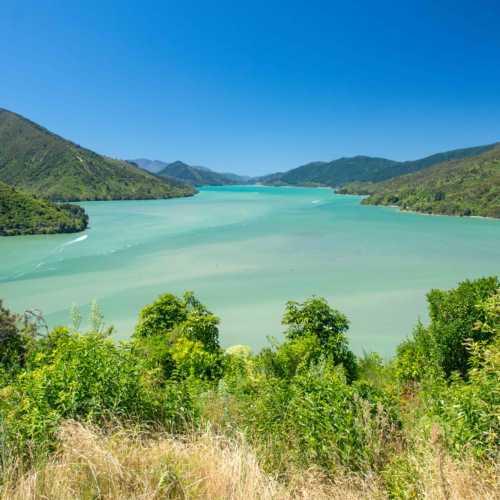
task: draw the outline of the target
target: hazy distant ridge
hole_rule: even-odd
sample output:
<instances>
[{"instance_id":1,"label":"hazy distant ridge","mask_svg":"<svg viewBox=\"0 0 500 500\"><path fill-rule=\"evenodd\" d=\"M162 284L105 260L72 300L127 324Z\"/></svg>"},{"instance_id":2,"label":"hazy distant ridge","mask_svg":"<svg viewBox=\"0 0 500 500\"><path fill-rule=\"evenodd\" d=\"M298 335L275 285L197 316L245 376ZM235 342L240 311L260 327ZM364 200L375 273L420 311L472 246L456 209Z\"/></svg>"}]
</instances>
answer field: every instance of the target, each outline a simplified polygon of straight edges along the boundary
<instances>
[{"instance_id":1,"label":"hazy distant ridge","mask_svg":"<svg viewBox=\"0 0 500 500\"><path fill-rule=\"evenodd\" d=\"M220 173L203 166L195 166L179 161L168 163L162 161L141 158L139 159L129 160L142 168L153 172L162 177L174 179L196 186L211 185L225 185L246 183L251 178L246 176L242 176L232 173Z\"/></svg>"},{"instance_id":2,"label":"hazy distant ridge","mask_svg":"<svg viewBox=\"0 0 500 500\"><path fill-rule=\"evenodd\" d=\"M359 181L364 182L378 182L421 170L445 161L473 157L492 149L496 144L453 150L436 154L417 160L400 162L384 158L364 156L344 157L329 162L319 161L309 163L282 173L275 173L255 179L260 183L274 185L320 185L334 187L338 187L348 183Z\"/></svg>"}]
</instances>

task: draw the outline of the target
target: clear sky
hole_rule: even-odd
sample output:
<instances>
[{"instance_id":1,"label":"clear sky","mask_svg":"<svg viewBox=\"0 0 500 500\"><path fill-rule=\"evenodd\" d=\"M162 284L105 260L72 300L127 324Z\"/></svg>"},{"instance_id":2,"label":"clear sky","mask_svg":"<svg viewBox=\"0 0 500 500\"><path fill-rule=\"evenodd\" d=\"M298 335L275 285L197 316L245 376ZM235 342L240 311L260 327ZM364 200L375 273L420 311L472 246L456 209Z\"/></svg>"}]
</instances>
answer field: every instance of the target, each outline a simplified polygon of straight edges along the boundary
<instances>
[{"instance_id":1,"label":"clear sky","mask_svg":"<svg viewBox=\"0 0 500 500\"><path fill-rule=\"evenodd\" d=\"M383 156L395 159L412 159L443 150L500 141L500 4L499 0L289 1L148 1L2 0L0 7L0 106L17 112L82 145L108 155L123 158L143 157L171 161L179 159L225 171L259 174L292 168L306 162L362 154Z\"/></svg>"}]
</instances>

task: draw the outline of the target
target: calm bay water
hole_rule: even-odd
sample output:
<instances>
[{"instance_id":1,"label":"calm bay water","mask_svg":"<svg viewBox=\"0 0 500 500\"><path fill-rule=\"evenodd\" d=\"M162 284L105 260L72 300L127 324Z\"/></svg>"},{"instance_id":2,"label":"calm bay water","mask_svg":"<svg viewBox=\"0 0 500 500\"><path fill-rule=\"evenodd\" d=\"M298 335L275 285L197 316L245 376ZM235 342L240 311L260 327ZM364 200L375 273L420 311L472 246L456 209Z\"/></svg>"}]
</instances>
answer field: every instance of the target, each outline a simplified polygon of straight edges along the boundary
<instances>
[{"instance_id":1,"label":"calm bay water","mask_svg":"<svg viewBox=\"0 0 500 500\"><path fill-rule=\"evenodd\" d=\"M399 212L393 208L360 206L360 197L337 195L326 189L251 187L206 188L193 198L173 200L97 202L83 203L91 219L91 228L81 234L0 238L0 295L12 309L19 311L29 308L41 309L50 325L68 323L71 303L79 304L84 315L93 299L97 300L108 324L115 325L117 338L126 338L132 332L139 309L161 293L193 290L221 319L222 345L247 344L259 349L267 343L266 336L281 336L280 318L287 299L302 300L313 294L324 296L351 319L350 339L355 352L374 350L390 355L399 341L410 333L418 318L426 319L425 293L432 287L453 287L459 280L500 273L500 221L487 219L427 216Z\"/></svg>"}]
</instances>

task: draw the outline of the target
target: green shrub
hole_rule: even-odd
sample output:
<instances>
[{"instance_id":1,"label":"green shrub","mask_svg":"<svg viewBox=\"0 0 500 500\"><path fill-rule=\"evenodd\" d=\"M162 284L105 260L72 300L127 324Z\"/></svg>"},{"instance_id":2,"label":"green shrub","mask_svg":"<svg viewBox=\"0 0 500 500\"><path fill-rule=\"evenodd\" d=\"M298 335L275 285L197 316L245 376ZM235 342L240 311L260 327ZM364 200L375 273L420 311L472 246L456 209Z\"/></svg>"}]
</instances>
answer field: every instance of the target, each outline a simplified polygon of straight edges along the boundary
<instances>
[{"instance_id":1,"label":"green shrub","mask_svg":"<svg viewBox=\"0 0 500 500\"><path fill-rule=\"evenodd\" d=\"M218 318L205 308L192 293L186 292L183 297L179 298L172 294L163 294L154 302L141 310L138 323L134 334L136 338L167 334L170 341L174 342L179 335L194 341L200 341L206 350L213 352L219 350L218 331Z\"/></svg>"},{"instance_id":2,"label":"green shrub","mask_svg":"<svg viewBox=\"0 0 500 500\"><path fill-rule=\"evenodd\" d=\"M402 381L421 380L425 377L433 378L442 374L449 378L455 370L463 377L467 376L470 360L470 352L467 346L468 342L491 342L494 337L491 326L477 327L483 324L487 316L487 312L482 304L497 293L500 284L497 278L489 277L471 281L467 280L459 284L457 288L447 291L433 289L427 295L429 307L430 324L427 328L418 322L411 338L403 342L398 348L396 363L396 371Z\"/></svg>"},{"instance_id":3,"label":"green shrub","mask_svg":"<svg viewBox=\"0 0 500 500\"><path fill-rule=\"evenodd\" d=\"M429 329L435 343L436 359L446 376L450 376L452 372L457 371L463 376L468 372L470 354L465 344L467 340L478 341L488 341L492 339L492 335L488 332L475 328L475 324L484 320L484 311L477 305L497 292L500 286L499 280L493 276L472 281L467 280L459 284L457 288L448 291L444 291L435 289L430 291L427 296L431 323Z\"/></svg>"},{"instance_id":4,"label":"green shrub","mask_svg":"<svg viewBox=\"0 0 500 500\"><path fill-rule=\"evenodd\" d=\"M284 376L291 376L300 366L307 367L317 362L321 359L327 359L335 365L342 364L344 368L349 382L356 377L356 363L354 354L350 351L346 334L349 324L347 318L340 312L330 307L324 298L312 297L301 303L290 301L286 304L285 312L283 316L282 323L287 326L285 333L286 342L277 349L273 370L282 371Z\"/></svg>"},{"instance_id":5,"label":"green shrub","mask_svg":"<svg viewBox=\"0 0 500 500\"><path fill-rule=\"evenodd\" d=\"M260 453L269 468L279 470L290 463L305 468L318 465L328 473L340 465L364 470L381 465L388 450L391 432L397 427L397 422L384 407L379 394L375 397L370 391L347 384L343 371L329 363L322 363L296 375L292 380L265 378L256 389L256 393L248 398L244 412L248 436Z\"/></svg>"},{"instance_id":6,"label":"green shrub","mask_svg":"<svg viewBox=\"0 0 500 500\"><path fill-rule=\"evenodd\" d=\"M276 377L289 380L297 374L307 369L311 366L318 363L325 355L320 342L317 336L310 334L305 334L304 336L290 339L281 344L275 342L273 348L264 348L258 356L256 361L258 366L262 369L267 376Z\"/></svg>"},{"instance_id":7,"label":"green shrub","mask_svg":"<svg viewBox=\"0 0 500 500\"><path fill-rule=\"evenodd\" d=\"M400 381L404 382L419 381L425 377L439 376L442 372L436 357L436 342L430 329L425 327L419 320L413 331L411 338L404 340L397 348L397 354L395 362L395 371Z\"/></svg>"},{"instance_id":8,"label":"green shrub","mask_svg":"<svg viewBox=\"0 0 500 500\"><path fill-rule=\"evenodd\" d=\"M170 349L170 353L174 366L173 377L182 379L189 378L213 380L221 377L223 368L221 354L222 353L207 351L199 340L194 341L190 339L181 337L174 343Z\"/></svg>"},{"instance_id":9,"label":"green shrub","mask_svg":"<svg viewBox=\"0 0 500 500\"><path fill-rule=\"evenodd\" d=\"M394 370L393 363L385 361L378 353L374 352L364 353L363 356L357 358L357 372L359 381L368 383L372 386L376 387L382 390L395 388L394 379Z\"/></svg>"},{"instance_id":10,"label":"green shrub","mask_svg":"<svg viewBox=\"0 0 500 500\"><path fill-rule=\"evenodd\" d=\"M172 378L180 379L190 377L208 379L218 379L222 374L222 361L223 353L219 346L218 331L219 319L204 307L195 297L192 293L185 293L183 297L179 298L171 294L161 295L155 302L143 308L140 314L140 318L134 334L133 343L134 352L143 360L144 366L159 370L165 380Z\"/></svg>"},{"instance_id":11,"label":"green shrub","mask_svg":"<svg viewBox=\"0 0 500 500\"><path fill-rule=\"evenodd\" d=\"M483 320L476 323L475 329L492 336L495 341L469 342L466 346L469 356L469 364L468 377L464 380L456 374L447 382L429 381L426 385L426 396L432 413L437 416L444 430L448 446L455 453L460 454L467 450L478 456L486 456L493 460L499 458L500 448L500 294L496 294L476 306L484 315Z\"/></svg>"},{"instance_id":12,"label":"green shrub","mask_svg":"<svg viewBox=\"0 0 500 500\"><path fill-rule=\"evenodd\" d=\"M34 323L29 320L26 314L22 315L14 314L4 307L0 298L0 370L4 372L4 377L11 371L15 371L25 366L27 356L29 352L33 347L36 334L36 327Z\"/></svg>"},{"instance_id":13,"label":"green shrub","mask_svg":"<svg viewBox=\"0 0 500 500\"><path fill-rule=\"evenodd\" d=\"M28 445L49 446L54 439L54 433L61 419L72 419L94 423L102 423L108 420L125 420L148 424L158 423L174 429L182 421L193 417L193 406L188 392L179 385L167 384L159 385L153 373L145 372L127 345L118 345L100 333L79 334L64 328L57 328L43 342L44 348L39 350L32 361L32 369L21 372L10 386L4 387L0 413L2 426L11 444L25 449Z\"/></svg>"}]
</instances>

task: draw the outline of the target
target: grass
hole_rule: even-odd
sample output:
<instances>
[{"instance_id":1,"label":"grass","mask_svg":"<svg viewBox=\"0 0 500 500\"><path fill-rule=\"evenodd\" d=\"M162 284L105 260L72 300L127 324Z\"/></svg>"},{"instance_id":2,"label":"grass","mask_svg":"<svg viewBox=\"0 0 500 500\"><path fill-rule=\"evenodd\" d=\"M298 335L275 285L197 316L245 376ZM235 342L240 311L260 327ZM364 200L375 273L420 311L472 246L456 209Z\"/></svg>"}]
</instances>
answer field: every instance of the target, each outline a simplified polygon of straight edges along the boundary
<instances>
[{"instance_id":1,"label":"grass","mask_svg":"<svg viewBox=\"0 0 500 500\"><path fill-rule=\"evenodd\" d=\"M492 464L456 461L447 455L440 443L440 432L435 429L429 440L402 454L385 476L355 475L346 471L339 471L333 479L328 479L320 472L313 469L303 471L289 470L287 476L278 478L264 472L255 453L240 435L230 438L216 433L207 426L204 432L194 431L182 437L173 437L163 432L145 433L129 428L113 428L106 431L67 420L60 428L58 452L37 467L24 471L21 463L15 461L5 473L0 495L1 500L29 500L42 499L65 500L70 498L115 500L122 499L232 499L236 500L279 499L375 499L388 497L387 483L414 484L405 494L395 498L458 499L498 499L499 470Z\"/></svg>"}]
</instances>

